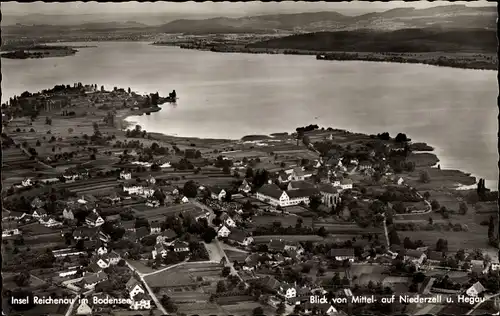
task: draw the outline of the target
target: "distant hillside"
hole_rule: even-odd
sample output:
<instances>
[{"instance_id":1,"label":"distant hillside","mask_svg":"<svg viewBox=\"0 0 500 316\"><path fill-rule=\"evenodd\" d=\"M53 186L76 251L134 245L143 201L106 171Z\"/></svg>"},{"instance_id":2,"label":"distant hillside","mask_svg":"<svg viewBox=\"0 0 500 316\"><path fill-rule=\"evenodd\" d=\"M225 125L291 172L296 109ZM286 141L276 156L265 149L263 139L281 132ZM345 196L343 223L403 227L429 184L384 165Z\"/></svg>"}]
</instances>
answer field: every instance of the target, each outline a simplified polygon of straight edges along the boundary
<instances>
[{"instance_id":1,"label":"distant hillside","mask_svg":"<svg viewBox=\"0 0 500 316\"><path fill-rule=\"evenodd\" d=\"M260 32L286 31L307 32L349 30L363 28L378 30L391 30L437 26L444 28L451 28L496 29L496 23L497 11L495 7L468 7L464 5L449 5L417 10L413 8L401 8L380 12L370 13L357 16L348 16L335 12L325 12L265 15L239 18L217 18L201 20L176 20L158 27L164 33L225 33L249 31Z\"/></svg>"},{"instance_id":2,"label":"distant hillside","mask_svg":"<svg viewBox=\"0 0 500 316\"><path fill-rule=\"evenodd\" d=\"M405 29L394 31L376 31L364 29L354 31L320 32L295 35L249 44L247 48L289 49L323 51L368 52L471 52L496 53L498 47L496 34L494 30L475 29L466 30L418 29Z\"/></svg>"}]
</instances>

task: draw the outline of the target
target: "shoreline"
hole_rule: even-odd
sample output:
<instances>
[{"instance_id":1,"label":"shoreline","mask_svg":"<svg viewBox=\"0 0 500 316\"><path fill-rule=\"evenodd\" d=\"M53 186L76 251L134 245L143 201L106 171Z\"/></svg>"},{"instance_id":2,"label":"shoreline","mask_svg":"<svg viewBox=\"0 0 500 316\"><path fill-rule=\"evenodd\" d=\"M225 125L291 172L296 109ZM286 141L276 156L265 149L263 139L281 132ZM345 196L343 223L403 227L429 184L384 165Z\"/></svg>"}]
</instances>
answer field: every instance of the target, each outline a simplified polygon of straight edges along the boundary
<instances>
[{"instance_id":1,"label":"shoreline","mask_svg":"<svg viewBox=\"0 0 500 316\"><path fill-rule=\"evenodd\" d=\"M289 138L295 132L274 132L268 135L258 134L246 135L240 138L213 138L191 137L185 137L177 135L171 135L159 132L147 132L153 136L156 136L158 140L173 141L189 141L212 142L214 141L236 143L254 143L278 141L284 137ZM474 190L480 178L480 177L472 173L462 170L454 168L448 169L443 166L440 172L450 174L448 176L460 178L463 182L456 181L453 187L448 189L458 191L463 191ZM431 160L437 162L434 164L427 164L427 166L420 166L419 169L424 169L428 168L437 170L437 164L443 164L443 162L435 152L437 147L429 145L427 142L419 141L414 143L428 146L433 149L427 150L415 150L411 152L416 155L421 154L428 156L426 160ZM126 115L120 116L120 123L123 128L119 130L123 132L138 122L127 121L127 119L136 115ZM340 129L335 129L335 131L347 132L348 134L369 137L369 134L361 133ZM494 180L486 180L486 183L495 183L495 186L487 187L493 191L497 191L498 182ZM144 126L140 126L146 130L148 129ZM324 132L328 129L324 127ZM322 131L321 129L316 131Z\"/></svg>"},{"instance_id":2,"label":"shoreline","mask_svg":"<svg viewBox=\"0 0 500 316\"><path fill-rule=\"evenodd\" d=\"M401 53L385 52L387 53L373 52L314 51L280 48L279 49L261 48L250 48L243 45L211 46L210 45L204 46L189 45L183 44L153 43L150 45L159 46L173 46L185 49L214 52L217 53L236 53L259 54L282 55L299 55L316 56L316 60L335 61L355 61L380 62L406 64L417 64L462 69L485 70L498 70L498 61L492 62L497 55L492 53L463 53L459 52L455 53L437 52L413 53L405 52ZM477 56L485 57L479 61Z\"/></svg>"}]
</instances>

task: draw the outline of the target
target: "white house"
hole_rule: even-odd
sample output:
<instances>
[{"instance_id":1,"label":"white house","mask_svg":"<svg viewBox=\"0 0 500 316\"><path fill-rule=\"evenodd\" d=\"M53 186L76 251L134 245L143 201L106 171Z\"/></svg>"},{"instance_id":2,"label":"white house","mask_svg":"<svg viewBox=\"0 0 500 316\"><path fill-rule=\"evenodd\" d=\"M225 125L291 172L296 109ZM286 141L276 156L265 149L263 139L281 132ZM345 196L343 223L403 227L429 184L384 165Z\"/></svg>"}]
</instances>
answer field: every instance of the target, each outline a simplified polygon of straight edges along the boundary
<instances>
[{"instance_id":1,"label":"white house","mask_svg":"<svg viewBox=\"0 0 500 316\"><path fill-rule=\"evenodd\" d=\"M404 181L405 180L401 177L400 177L396 179L395 183L398 185L403 185Z\"/></svg>"},{"instance_id":2,"label":"white house","mask_svg":"<svg viewBox=\"0 0 500 316\"><path fill-rule=\"evenodd\" d=\"M500 263L498 262L492 262L490 266L490 268L492 271L496 271L500 270Z\"/></svg>"},{"instance_id":3,"label":"white house","mask_svg":"<svg viewBox=\"0 0 500 316\"><path fill-rule=\"evenodd\" d=\"M185 243L187 242L178 241L173 244L174 253L175 252L188 252L189 250L189 244Z\"/></svg>"},{"instance_id":4,"label":"white house","mask_svg":"<svg viewBox=\"0 0 500 316\"><path fill-rule=\"evenodd\" d=\"M95 209L86 217L85 222L89 227L97 227L101 226L105 222L103 218L99 215Z\"/></svg>"},{"instance_id":5,"label":"white house","mask_svg":"<svg viewBox=\"0 0 500 316\"><path fill-rule=\"evenodd\" d=\"M127 185L123 187L123 191L129 193L127 194L134 195L141 194L144 190L143 186L137 185Z\"/></svg>"},{"instance_id":6,"label":"white house","mask_svg":"<svg viewBox=\"0 0 500 316\"><path fill-rule=\"evenodd\" d=\"M135 296L141 293L144 294L145 292L142 286L139 281L138 281L133 277L132 276L126 284L126 288L129 293L129 297L133 300Z\"/></svg>"},{"instance_id":7,"label":"white house","mask_svg":"<svg viewBox=\"0 0 500 316\"><path fill-rule=\"evenodd\" d=\"M148 199L145 204L147 205L145 206L154 207L158 207L160 206L160 202L158 200Z\"/></svg>"},{"instance_id":8,"label":"white house","mask_svg":"<svg viewBox=\"0 0 500 316\"><path fill-rule=\"evenodd\" d=\"M150 230L151 234L156 234L161 232L161 226L160 222L155 221L150 224Z\"/></svg>"},{"instance_id":9,"label":"white house","mask_svg":"<svg viewBox=\"0 0 500 316\"><path fill-rule=\"evenodd\" d=\"M184 203L189 203L189 199L185 196L184 195L181 199L181 202Z\"/></svg>"},{"instance_id":10,"label":"white house","mask_svg":"<svg viewBox=\"0 0 500 316\"><path fill-rule=\"evenodd\" d=\"M283 295L288 299L289 299L293 298L297 296L297 292L295 288L287 283L282 283L280 286L279 292Z\"/></svg>"},{"instance_id":11,"label":"white house","mask_svg":"<svg viewBox=\"0 0 500 316\"><path fill-rule=\"evenodd\" d=\"M249 236L247 232L241 230L235 229L228 235L228 240L236 243L242 246L249 246L253 241L253 237Z\"/></svg>"},{"instance_id":12,"label":"white house","mask_svg":"<svg viewBox=\"0 0 500 316\"><path fill-rule=\"evenodd\" d=\"M150 188L144 188L142 192L142 193L138 194L143 197L148 198L152 197L154 194L155 190Z\"/></svg>"},{"instance_id":13,"label":"white house","mask_svg":"<svg viewBox=\"0 0 500 316\"><path fill-rule=\"evenodd\" d=\"M228 226L229 227L236 227L236 223L235 222L227 213L223 213L220 217L220 218L224 225Z\"/></svg>"},{"instance_id":14,"label":"white house","mask_svg":"<svg viewBox=\"0 0 500 316\"><path fill-rule=\"evenodd\" d=\"M33 184L32 180L29 178L25 178L27 179L22 180L21 185L24 187L31 187Z\"/></svg>"},{"instance_id":15,"label":"white house","mask_svg":"<svg viewBox=\"0 0 500 316\"><path fill-rule=\"evenodd\" d=\"M228 237L231 232L226 226L222 226L219 230L217 234L218 236L219 237L224 238Z\"/></svg>"},{"instance_id":16,"label":"white house","mask_svg":"<svg viewBox=\"0 0 500 316\"><path fill-rule=\"evenodd\" d=\"M162 258L166 257L168 251L167 250L161 243L157 243L152 251L152 258L155 260L158 255L161 255Z\"/></svg>"},{"instance_id":17,"label":"white house","mask_svg":"<svg viewBox=\"0 0 500 316\"><path fill-rule=\"evenodd\" d=\"M69 220L74 220L74 215L71 209L69 209L65 208L63 211L63 218Z\"/></svg>"},{"instance_id":18,"label":"white house","mask_svg":"<svg viewBox=\"0 0 500 316\"><path fill-rule=\"evenodd\" d=\"M151 309L151 300L149 300L147 295L142 293L136 295L133 300L130 306L130 309L135 310L147 310Z\"/></svg>"},{"instance_id":19,"label":"white house","mask_svg":"<svg viewBox=\"0 0 500 316\"><path fill-rule=\"evenodd\" d=\"M226 195L226 191L224 189L215 187L217 188L211 188L211 198L213 199L222 200Z\"/></svg>"},{"instance_id":20,"label":"white house","mask_svg":"<svg viewBox=\"0 0 500 316\"><path fill-rule=\"evenodd\" d=\"M120 174L120 179L127 180L131 180L132 176L133 175L129 172L122 171Z\"/></svg>"},{"instance_id":21,"label":"white house","mask_svg":"<svg viewBox=\"0 0 500 316\"><path fill-rule=\"evenodd\" d=\"M342 179L340 182L340 186L343 190L352 189L353 187L353 181L350 179Z\"/></svg>"},{"instance_id":22,"label":"white house","mask_svg":"<svg viewBox=\"0 0 500 316\"><path fill-rule=\"evenodd\" d=\"M147 181L149 184L154 185L156 183L156 179L152 176L150 175L147 179Z\"/></svg>"},{"instance_id":23,"label":"white house","mask_svg":"<svg viewBox=\"0 0 500 316\"><path fill-rule=\"evenodd\" d=\"M279 206L284 207L288 206L297 205L301 203L309 204L311 195L315 195L320 193L316 188L308 189L298 189L286 191L282 191L277 185L273 184L265 184L257 191L256 196L257 199L274 206Z\"/></svg>"},{"instance_id":24,"label":"white house","mask_svg":"<svg viewBox=\"0 0 500 316\"><path fill-rule=\"evenodd\" d=\"M41 218L39 219L39 223L47 227L54 227L62 225L62 223L56 220L55 219L53 216L49 216L51 217L46 218L48 217Z\"/></svg>"},{"instance_id":25,"label":"white house","mask_svg":"<svg viewBox=\"0 0 500 316\"><path fill-rule=\"evenodd\" d=\"M34 210L32 214L32 217L38 219L43 218L48 216L47 211L46 213L45 209L39 208L35 210Z\"/></svg>"},{"instance_id":26,"label":"white house","mask_svg":"<svg viewBox=\"0 0 500 316\"><path fill-rule=\"evenodd\" d=\"M97 250L97 254L101 256L102 255L106 254L108 252L106 248L106 247L101 246L101 248L100 246Z\"/></svg>"},{"instance_id":27,"label":"white house","mask_svg":"<svg viewBox=\"0 0 500 316\"><path fill-rule=\"evenodd\" d=\"M246 193L249 193L251 191L251 187L246 179L245 178L239 188L239 191Z\"/></svg>"},{"instance_id":28,"label":"white house","mask_svg":"<svg viewBox=\"0 0 500 316\"><path fill-rule=\"evenodd\" d=\"M334 257L336 260L341 261L348 260L352 262L354 261L355 257L354 249L352 248L335 248L330 250L328 254L329 254L330 257Z\"/></svg>"},{"instance_id":29,"label":"white house","mask_svg":"<svg viewBox=\"0 0 500 316\"><path fill-rule=\"evenodd\" d=\"M404 259L410 261L417 266L423 265L422 264L426 258L427 257L425 253L417 250L406 250L406 252L404 256Z\"/></svg>"},{"instance_id":30,"label":"white house","mask_svg":"<svg viewBox=\"0 0 500 316\"><path fill-rule=\"evenodd\" d=\"M92 313L92 309L85 300L81 300L81 302L76 311L76 315L91 315Z\"/></svg>"},{"instance_id":31,"label":"white house","mask_svg":"<svg viewBox=\"0 0 500 316\"><path fill-rule=\"evenodd\" d=\"M108 279L107 274L103 272L99 272L97 273L89 274L84 277L81 283L84 289L94 289L97 284L102 282Z\"/></svg>"},{"instance_id":32,"label":"white house","mask_svg":"<svg viewBox=\"0 0 500 316\"><path fill-rule=\"evenodd\" d=\"M476 282L470 287L466 290L466 294L469 296L473 297L477 297L480 293L484 292L485 290L484 286L479 282Z\"/></svg>"},{"instance_id":33,"label":"white house","mask_svg":"<svg viewBox=\"0 0 500 316\"><path fill-rule=\"evenodd\" d=\"M95 260L95 263L102 269L108 268L110 265L109 261L104 259L105 258L97 258L99 259Z\"/></svg>"},{"instance_id":34,"label":"white house","mask_svg":"<svg viewBox=\"0 0 500 316\"><path fill-rule=\"evenodd\" d=\"M13 221L4 221L2 224L2 237L6 237L11 236L18 235L20 234L20 230L18 228L17 222Z\"/></svg>"},{"instance_id":35,"label":"white house","mask_svg":"<svg viewBox=\"0 0 500 316\"><path fill-rule=\"evenodd\" d=\"M297 167L293 169L291 177L293 181L301 181L305 179L305 174L302 168L298 167Z\"/></svg>"}]
</instances>

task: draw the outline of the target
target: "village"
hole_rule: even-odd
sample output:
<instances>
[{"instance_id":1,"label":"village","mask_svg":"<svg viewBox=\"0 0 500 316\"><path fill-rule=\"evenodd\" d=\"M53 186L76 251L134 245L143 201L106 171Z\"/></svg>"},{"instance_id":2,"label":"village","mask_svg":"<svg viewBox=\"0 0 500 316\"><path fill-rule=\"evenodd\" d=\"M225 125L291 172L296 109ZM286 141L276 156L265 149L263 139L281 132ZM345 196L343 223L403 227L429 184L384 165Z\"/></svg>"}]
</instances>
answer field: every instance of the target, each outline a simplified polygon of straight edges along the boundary
<instances>
[{"instance_id":1,"label":"village","mask_svg":"<svg viewBox=\"0 0 500 316\"><path fill-rule=\"evenodd\" d=\"M158 93L145 96L116 86L109 92L102 86L77 83L33 93L26 92L2 105L2 242L3 310L9 315L258 315L313 314L344 315L372 313L393 314L491 314L500 311L500 277L496 209L497 193L486 189L481 179L476 189L458 190L459 185L475 185L475 178L456 170L442 170L431 146L413 142L404 133L367 135L313 125L298 128L292 133L247 136L238 141L173 137L150 132L123 120L137 109L157 106ZM349 297L395 295L482 297L476 305L465 302L427 304L366 302L350 303ZM327 297L312 303L310 297Z\"/></svg>"}]
</instances>

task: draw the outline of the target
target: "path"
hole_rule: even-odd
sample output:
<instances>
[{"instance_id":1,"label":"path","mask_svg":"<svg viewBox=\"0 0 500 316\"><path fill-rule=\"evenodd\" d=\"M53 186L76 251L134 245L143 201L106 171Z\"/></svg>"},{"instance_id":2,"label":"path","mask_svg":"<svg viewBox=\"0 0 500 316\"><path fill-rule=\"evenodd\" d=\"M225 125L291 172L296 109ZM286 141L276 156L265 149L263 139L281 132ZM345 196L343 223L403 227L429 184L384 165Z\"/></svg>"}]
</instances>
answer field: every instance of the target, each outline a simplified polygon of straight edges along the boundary
<instances>
[{"instance_id":1,"label":"path","mask_svg":"<svg viewBox=\"0 0 500 316\"><path fill-rule=\"evenodd\" d=\"M465 314L467 315L471 315L479 306L485 302L490 300L496 297L500 296L500 293L496 293L498 294L490 295L486 295L484 296L485 300L476 304L470 311Z\"/></svg>"},{"instance_id":2,"label":"path","mask_svg":"<svg viewBox=\"0 0 500 316\"><path fill-rule=\"evenodd\" d=\"M236 252L248 254L250 252L231 246L226 244L222 244L222 248L225 250L228 250Z\"/></svg>"},{"instance_id":3,"label":"path","mask_svg":"<svg viewBox=\"0 0 500 316\"><path fill-rule=\"evenodd\" d=\"M75 304L77 300L79 295L76 295L69 306L67 312L66 310L65 316L69 316L72 315L74 307Z\"/></svg>"}]
</instances>

